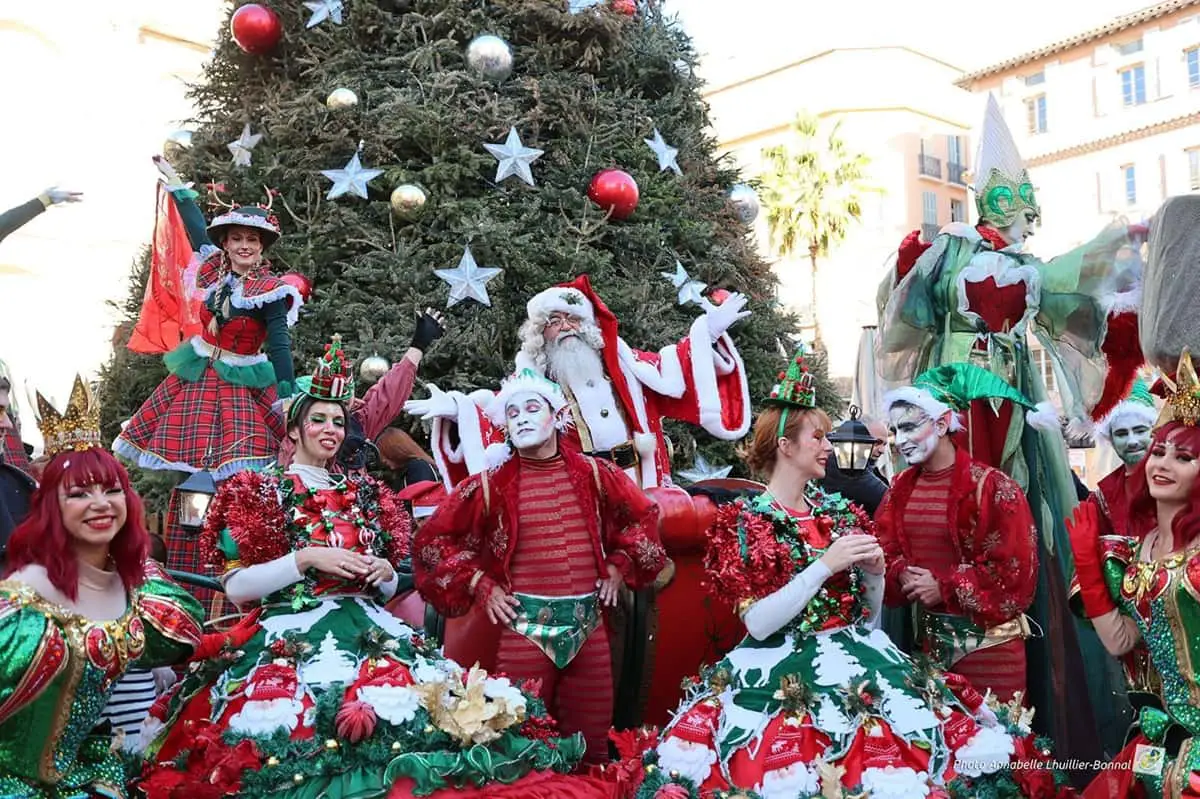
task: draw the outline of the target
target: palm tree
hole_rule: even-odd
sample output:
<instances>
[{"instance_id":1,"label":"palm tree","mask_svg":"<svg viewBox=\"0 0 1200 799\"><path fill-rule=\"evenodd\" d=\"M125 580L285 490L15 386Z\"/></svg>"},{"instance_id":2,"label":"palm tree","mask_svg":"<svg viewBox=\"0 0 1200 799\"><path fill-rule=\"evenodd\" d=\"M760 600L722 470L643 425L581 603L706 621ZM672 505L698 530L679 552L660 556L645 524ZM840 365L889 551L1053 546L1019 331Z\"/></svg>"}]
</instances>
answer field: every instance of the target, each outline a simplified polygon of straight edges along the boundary
<instances>
[{"instance_id":1,"label":"palm tree","mask_svg":"<svg viewBox=\"0 0 1200 799\"><path fill-rule=\"evenodd\" d=\"M772 249L781 257L790 257L802 245L806 245L811 265L812 291L811 300L814 330L814 346L819 349L823 347L817 313L817 276L818 258L827 256L833 247L846 238L850 225L862 216L861 195L871 190L865 185L866 169L869 160L865 154L851 152L839 134L840 123L833 126L827 136L822 136L817 118L802 111L792 125L796 138L794 143L765 148L762 154L766 166L760 178Z\"/></svg>"}]
</instances>

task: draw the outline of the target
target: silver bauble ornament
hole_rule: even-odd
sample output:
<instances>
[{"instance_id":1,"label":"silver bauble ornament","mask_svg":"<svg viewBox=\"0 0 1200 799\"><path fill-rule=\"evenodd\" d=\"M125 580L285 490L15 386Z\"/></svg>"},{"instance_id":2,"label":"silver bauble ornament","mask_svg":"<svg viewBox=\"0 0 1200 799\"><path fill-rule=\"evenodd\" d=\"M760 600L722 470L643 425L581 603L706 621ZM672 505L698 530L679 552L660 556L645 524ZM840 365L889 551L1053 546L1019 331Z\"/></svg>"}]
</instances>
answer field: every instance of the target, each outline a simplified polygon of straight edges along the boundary
<instances>
[{"instance_id":1,"label":"silver bauble ornament","mask_svg":"<svg viewBox=\"0 0 1200 799\"><path fill-rule=\"evenodd\" d=\"M388 360L376 354L364 359L360 367L360 377L363 382L373 384L383 377L390 370L391 366Z\"/></svg>"},{"instance_id":2,"label":"silver bauble ornament","mask_svg":"<svg viewBox=\"0 0 1200 799\"><path fill-rule=\"evenodd\" d=\"M673 66L676 72L681 78L690 78L692 74L691 68L687 61L681 58L674 60Z\"/></svg>"},{"instance_id":3,"label":"silver bauble ornament","mask_svg":"<svg viewBox=\"0 0 1200 799\"><path fill-rule=\"evenodd\" d=\"M335 111L353 107L358 104L358 96L351 90L344 87L339 87L329 94L326 100L326 105L328 109Z\"/></svg>"},{"instance_id":4,"label":"silver bauble ornament","mask_svg":"<svg viewBox=\"0 0 1200 799\"><path fill-rule=\"evenodd\" d=\"M401 184L391 193L390 204L394 214L401 220L408 221L414 220L421 215L427 202L427 196L424 190L413 184Z\"/></svg>"},{"instance_id":5,"label":"silver bauble ornament","mask_svg":"<svg viewBox=\"0 0 1200 799\"><path fill-rule=\"evenodd\" d=\"M513 67L513 54L507 42L498 36L490 35L480 35L470 42L467 49L466 60L471 70L490 81L502 81L510 75Z\"/></svg>"},{"instance_id":6,"label":"silver bauble ornament","mask_svg":"<svg viewBox=\"0 0 1200 799\"><path fill-rule=\"evenodd\" d=\"M163 154L169 161L177 158L181 151L192 148L192 143L193 131L186 129L180 129L169 134L164 143L163 148Z\"/></svg>"},{"instance_id":7,"label":"silver bauble ornament","mask_svg":"<svg viewBox=\"0 0 1200 799\"><path fill-rule=\"evenodd\" d=\"M728 193L728 198L733 205L743 223L750 224L755 220L759 212L759 199L753 188L745 184L735 184Z\"/></svg>"}]
</instances>

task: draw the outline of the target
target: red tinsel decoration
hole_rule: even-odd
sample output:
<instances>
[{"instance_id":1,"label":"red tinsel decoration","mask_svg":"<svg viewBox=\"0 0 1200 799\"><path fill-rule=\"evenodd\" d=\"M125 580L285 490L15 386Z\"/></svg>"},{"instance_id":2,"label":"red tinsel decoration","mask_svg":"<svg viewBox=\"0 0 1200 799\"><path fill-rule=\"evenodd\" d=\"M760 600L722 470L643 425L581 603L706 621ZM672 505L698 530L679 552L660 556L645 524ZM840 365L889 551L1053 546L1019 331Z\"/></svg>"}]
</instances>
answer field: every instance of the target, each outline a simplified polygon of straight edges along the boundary
<instances>
[{"instance_id":1,"label":"red tinsel decoration","mask_svg":"<svg viewBox=\"0 0 1200 799\"><path fill-rule=\"evenodd\" d=\"M703 562L705 574L703 585L710 595L735 605L747 599L758 600L783 587L795 573L795 561L790 547L777 539L771 519L752 512L743 512L741 503L732 503L719 508L711 528ZM739 526L745 531L745 557L742 544L739 538Z\"/></svg>"},{"instance_id":2,"label":"red tinsel decoration","mask_svg":"<svg viewBox=\"0 0 1200 799\"><path fill-rule=\"evenodd\" d=\"M223 530L228 529L238 545L238 560L245 566L268 562L289 553L290 547L286 534L287 523L277 498L275 481L255 472L244 471L226 480L211 502L199 541L202 556L209 565L223 571L225 566L225 557L217 545Z\"/></svg>"},{"instance_id":3,"label":"red tinsel decoration","mask_svg":"<svg viewBox=\"0 0 1200 799\"><path fill-rule=\"evenodd\" d=\"M412 525L411 518L397 494L386 487L379 486L379 526L389 537L387 558L391 563L396 564L408 558L411 552L412 534Z\"/></svg>"}]
</instances>

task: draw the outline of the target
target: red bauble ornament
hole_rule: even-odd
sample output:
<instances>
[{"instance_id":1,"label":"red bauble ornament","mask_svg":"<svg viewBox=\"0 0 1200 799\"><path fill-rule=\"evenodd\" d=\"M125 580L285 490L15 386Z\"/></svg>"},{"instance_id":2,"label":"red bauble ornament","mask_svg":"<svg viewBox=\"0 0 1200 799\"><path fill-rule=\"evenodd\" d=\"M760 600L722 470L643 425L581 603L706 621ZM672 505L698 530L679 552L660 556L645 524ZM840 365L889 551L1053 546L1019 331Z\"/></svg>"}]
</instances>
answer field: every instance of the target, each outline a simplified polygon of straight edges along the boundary
<instances>
[{"instance_id":1,"label":"red bauble ornament","mask_svg":"<svg viewBox=\"0 0 1200 799\"><path fill-rule=\"evenodd\" d=\"M714 304L719 305L723 304L731 295L730 291L719 288L710 292L710 297Z\"/></svg>"},{"instance_id":2,"label":"red bauble ornament","mask_svg":"<svg viewBox=\"0 0 1200 799\"><path fill-rule=\"evenodd\" d=\"M639 197L638 187L632 176L623 171L615 169L607 169L599 172L593 177L588 190L588 197L606 211L611 211L611 216L617 219L626 219L635 211Z\"/></svg>"},{"instance_id":3,"label":"red bauble ornament","mask_svg":"<svg viewBox=\"0 0 1200 799\"><path fill-rule=\"evenodd\" d=\"M273 50L281 39L282 31L280 20L273 10L265 6L253 3L239 7L232 16L230 25L231 35L237 45L245 52L255 55L263 55Z\"/></svg>"},{"instance_id":4,"label":"red bauble ornament","mask_svg":"<svg viewBox=\"0 0 1200 799\"><path fill-rule=\"evenodd\" d=\"M610 0L610 6L612 10L631 17L636 15L637 9L636 0Z\"/></svg>"},{"instance_id":5,"label":"red bauble ornament","mask_svg":"<svg viewBox=\"0 0 1200 799\"><path fill-rule=\"evenodd\" d=\"M284 283L296 289L305 303L309 302L312 292L312 282L308 277L296 272L290 272L281 276L280 280ZM328 344L326 348L328 351Z\"/></svg>"}]
</instances>

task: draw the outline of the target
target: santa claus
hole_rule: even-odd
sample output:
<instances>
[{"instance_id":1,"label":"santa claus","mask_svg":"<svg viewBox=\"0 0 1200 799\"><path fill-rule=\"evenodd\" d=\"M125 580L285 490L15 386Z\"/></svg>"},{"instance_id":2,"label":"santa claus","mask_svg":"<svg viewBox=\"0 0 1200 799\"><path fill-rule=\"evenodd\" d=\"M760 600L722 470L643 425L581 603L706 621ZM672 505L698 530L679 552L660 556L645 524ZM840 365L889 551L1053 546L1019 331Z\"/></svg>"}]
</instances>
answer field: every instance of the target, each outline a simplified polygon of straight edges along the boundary
<instances>
[{"instance_id":1,"label":"santa claus","mask_svg":"<svg viewBox=\"0 0 1200 799\"><path fill-rule=\"evenodd\" d=\"M669 483L670 455L662 430L663 417L697 424L717 438L735 441L748 431L751 410L745 368L728 332L731 325L749 315L744 295L731 294L718 306L704 300L705 312L694 321L686 338L655 353L634 350L618 335L616 317L595 294L586 275L536 294L527 304L527 320L520 329L522 348L516 359L516 371L528 368L559 383L567 396L571 425L568 444L587 454L613 461L644 489ZM491 425L482 412L494 396L492 390L443 392L431 383L429 399L408 401L405 410L433 422L432 439L434 455L447 486L500 463L507 454L503 431Z\"/></svg>"},{"instance_id":2,"label":"santa claus","mask_svg":"<svg viewBox=\"0 0 1200 799\"><path fill-rule=\"evenodd\" d=\"M709 777L718 759L715 749L715 734L720 708L711 701L704 701L693 706L672 726L668 734L657 746L658 766L668 773L675 772L698 785L703 784Z\"/></svg>"},{"instance_id":3,"label":"santa claus","mask_svg":"<svg viewBox=\"0 0 1200 799\"><path fill-rule=\"evenodd\" d=\"M279 662L272 662L258 667L249 677L244 692L245 701L237 712L229 718L229 728L235 732L250 735L271 735L281 729L293 734L300 725L305 723L305 715L312 702L307 700L296 671L292 666Z\"/></svg>"},{"instance_id":4,"label":"santa claus","mask_svg":"<svg viewBox=\"0 0 1200 799\"><path fill-rule=\"evenodd\" d=\"M813 741L815 735L811 729L806 729L797 719L788 719L781 727L764 760L763 782L754 790L765 799L788 799L816 794L820 789L818 773L815 764Z\"/></svg>"}]
</instances>

